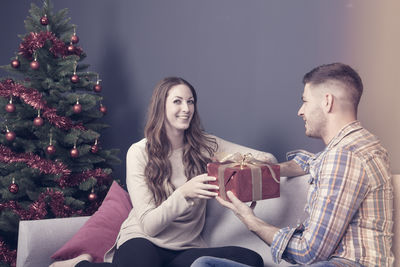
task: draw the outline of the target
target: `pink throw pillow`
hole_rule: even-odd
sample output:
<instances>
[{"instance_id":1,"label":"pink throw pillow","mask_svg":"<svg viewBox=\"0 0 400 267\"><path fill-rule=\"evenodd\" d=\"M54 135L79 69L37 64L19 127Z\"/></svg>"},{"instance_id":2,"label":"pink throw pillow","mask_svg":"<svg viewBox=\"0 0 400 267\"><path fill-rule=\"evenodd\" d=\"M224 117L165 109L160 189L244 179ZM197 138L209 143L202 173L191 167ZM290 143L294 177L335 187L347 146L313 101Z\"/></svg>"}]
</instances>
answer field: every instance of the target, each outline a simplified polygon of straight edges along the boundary
<instances>
[{"instance_id":1,"label":"pink throw pillow","mask_svg":"<svg viewBox=\"0 0 400 267\"><path fill-rule=\"evenodd\" d=\"M102 204L99 208L67 243L51 256L52 259L59 260L65 260L73 258L85 253L91 254L94 262L103 262L103 256L113 245L119 232L121 224L127 217L132 208L129 194L114 181L109 190Z\"/></svg>"}]
</instances>

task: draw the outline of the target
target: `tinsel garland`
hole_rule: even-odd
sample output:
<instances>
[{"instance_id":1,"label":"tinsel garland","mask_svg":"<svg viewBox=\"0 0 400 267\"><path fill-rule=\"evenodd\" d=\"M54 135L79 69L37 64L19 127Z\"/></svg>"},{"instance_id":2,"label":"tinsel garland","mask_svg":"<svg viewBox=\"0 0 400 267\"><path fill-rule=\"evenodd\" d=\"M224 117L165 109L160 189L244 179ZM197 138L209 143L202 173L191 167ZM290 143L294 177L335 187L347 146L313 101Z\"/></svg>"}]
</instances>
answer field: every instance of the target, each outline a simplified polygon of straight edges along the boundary
<instances>
[{"instance_id":1,"label":"tinsel garland","mask_svg":"<svg viewBox=\"0 0 400 267\"><path fill-rule=\"evenodd\" d=\"M111 180L112 179L110 175L106 173L105 173L102 169L98 168L93 170L88 170L78 174L74 174L67 176L62 176L58 181L59 184L62 188L67 186L72 187L78 185L83 181L85 181L91 177L95 177L98 185L102 185Z\"/></svg>"},{"instance_id":2,"label":"tinsel garland","mask_svg":"<svg viewBox=\"0 0 400 267\"><path fill-rule=\"evenodd\" d=\"M55 36L54 33L47 31L37 32L32 32L26 35L23 40L19 46L19 54L24 56L26 58L31 59L35 51L43 47L46 43L46 41L50 41L52 45L49 50L55 57L60 56L65 57L69 55L74 54L80 56L82 53L82 48L75 46L73 53L69 52L66 44Z\"/></svg>"},{"instance_id":3,"label":"tinsel garland","mask_svg":"<svg viewBox=\"0 0 400 267\"><path fill-rule=\"evenodd\" d=\"M65 199L62 191L48 189L44 192L40 193L38 199L31 204L27 209L22 208L17 201L12 200L4 203L0 203L0 212L4 209L10 209L18 215L21 220L35 220L45 218L48 213L46 208L49 208L56 218L69 217L75 215L83 216L93 214L98 208L100 204L100 199L91 203L87 210L74 210L69 206L65 205ZM7 147L0 143L0 161L6 163L22 162L33 168L37 169L46 174L58 174L62 175L58 182L61 188L68 186L75 186L91 177L95 177L100 185L111 179L110 175L105 173L101 169L89 170L79 174L72 174L63 163L44 159L32 153L14 153ZM4 241L0 240L0 262L4 262L13 267L16 267L16 250L10 250Z\"/></svg>"},{"instance_id":4,"label":"tinsel garland","mask_svg":"<svg viewBox=\"0 0 400 267\"><path fill-rule=\"evenodd\" d=\"M8 264L12 267L15 267L16 265L16 259L17 251L15 250L10 250L9 248L4 241L0 238L0 262L4 262Z\"/></svg>"},{"instance_id":5,"label":"tinsel garland","mask_svg":"<svg viewBox=\"0 0 400 267\"><path fill-rule=\"evenodd\" d=\"M28 153L16 153L12 151L7 147L1 144L0 145L0 161L4 163L14 163L21 162L26 164L32 168L40 170L41 173L48 174L61 175L61 177L65 177L70 175L71 171L67 167L66 165L61 162L57 161L58 162L47 159L42 159L40 156L30 152Z\"/></svg>"},{"instance_id":6,"label":"tinsel garland","mask_svg":"<svg viewBox=\"0 0 400 267\"><path fill-rule=\"evenodd\" d=\"M92 215L98 208L100 204L99 201L93 202L89 208L85 212L82 210L74 210L70 207L64 204L65 199L63 193L60 191L56 191L51 189L47 189L47 190L39 195L38 199L34 202L26 209L22 208L16 201L9 201L4 203L0 203L0 212L4 209L10 209L17 214L20 218L20 220L36 220L45 218L48 212L46 208L50 207L51 210L55 217L60 218L69 217L74 215L81 216L85 216ZM8 264L12 267L16 267L16 250L10 250L6 243L0 238L0 262L4 262Z\"/></svg>"},{"instance_id":7,"label":"tinsel garland","mask_svg":"<svg viewBox=\"0 0 400 267\"><path fill-rule=\"evenodd\" d=\"M74 215L84 215L84 212L81 210L74 211L72 208L64 204L65 199L63 193L60 191L56 191L48 188L45 192L40 193L38 199L34 202L26 209L22 208L16 201L9 201L4 203L0 203L0 210L6 209L10 209L14 211L20 218L20 220L37 220L45 218L48 213L47 210L47 206L49 206L51 211L57 218L68 217Z\"/></svg>"},{"instance_id":8,"label":"tinsel garland","mask_svg":"<svg viewBox=\"0 0 400 267\"><path fill-rule=\"evenodd\" d=\"M36 220L45 218L47 214L46 208L49 207L54 215L58 218L62 218L69 217L74 215L81 216L86 216L91 215L97 210L100 205L100 200L91 203L91 205L86 211L80 210L74 210L70 207L64 204L65 197L62 192L49 189L48 188L45 192L41 193L36 201L29 206L27 210L23 209L16 201L9 201L4 203L0 203L0 212L4 209L10 209L17 214L18 214L21 220ZM10 250L6 243L0 238L0 262L4 262L8 264L12 267L16 267L16 250Z\"/></svg>"},{"instance_id":9,"label":"tinsel garland","mask_svg":"<svg viewBox=\"0 0 400 267\"><path fill-rule=\"evenodd\" d=\"M21 162L26 164L32 168L37 169L42 173L49 174L60 175L60 178L57 180L61 188L72 187L77 185L91 177L95 177L99 185L106 184L104 183L112 179L110 175L104 172L99 168L92 170L88 170L81 173L71 174L71 172L66 165L59 161L53 161L48 159L44 159L37 155L32 153L16 153L4 145L0 144L0 161L4 163L14 163Z\"/></svg>"},{"instance_id":10,"label":"tinsel garland","mask_svg":"<svg viewBox=\"0 0 400 267\"><path fill-rule=\"evenodd\" d=\"M0 145L0 161L4 163L11 163L22 162L33 168L37 169L41 172L47 174L54 174L62 176L57 181L60 187L62 188L75 186L92 177L96 178L98 184L100 185L104 184L108 181L112 180L111 176L99 168L93 170L89 170L76 174L71 174L71 171L61 162L56 162L49 160L40 158L39 156L32 153L17 153L13 152L7 147L1 144ZM7 207L14 210L24 219L39 219L45 216L44 210L43 198L47 196L51 196L53 200L51 205L53 213L58 217L70 216L72 212L69 207L64 205L64 199L61 192L48 190L45 194L32 204L30 210L25 213L18 208L18 204L12 201L0 204L0 207Z\"/></svg>"},{"instance_id":11,"label":"tinsel garland","mask_svg":"<svg viewBox=\"0 0 400 267\"><path fill-rule=\"evenodd\" d=\"M41 116L57 127L64 130L68 130L72 128L82 130L86 130L82 123L74 124L69 118L57 115L56 112L57 110L46 105L46 102L42 98L41 93L36 90L32 88L27 88L20 84L15 82L11 79L7 79L0 82L0 96L8 98L11 96L20 98L27 104L38 110L41 109Z\"/></svg>"}]
</instances>

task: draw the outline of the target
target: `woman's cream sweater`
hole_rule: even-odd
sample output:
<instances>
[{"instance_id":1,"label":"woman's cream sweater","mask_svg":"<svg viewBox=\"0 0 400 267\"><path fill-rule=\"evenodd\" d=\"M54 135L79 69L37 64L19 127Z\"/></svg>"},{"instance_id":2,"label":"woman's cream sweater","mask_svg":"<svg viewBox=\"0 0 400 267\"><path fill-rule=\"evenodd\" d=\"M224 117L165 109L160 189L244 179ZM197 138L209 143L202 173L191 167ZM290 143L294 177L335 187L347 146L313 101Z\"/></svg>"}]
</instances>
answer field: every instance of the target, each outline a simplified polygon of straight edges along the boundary
<instances>
[{"instance_id":1,"label":"woman's cream sweater","mask_svg":"<svg viewBox=\"0 0 400 267\"><path fill-rule=\"evenodd\" d=\"M127 152L126 165L126 183L133 207L128 217L122 224L116 243L117 248L129 239L140 237L148 239L157 246L173 250L181 250L191 248L205 247L206 245L201 236L205 220L205 213L206 201L198 199L192 200L186 200L179 190L175 190L162 204L156 207L153 200L153 196L148 187L145 180L144 172L147 161L147 155L145 150L146 138L132 145ZM237 152L244 153L251 153L254 157L272 162L276 162L275 158L272 154L255 150L228 142L215 136L218 146L218 153L233 153ZM182 160L182 149L176 149L171 153L170 160L172 168L172 173L171 182L177 188L185 183L188 180L184 173L184 168Z\"/></svg>"}]
</instances>

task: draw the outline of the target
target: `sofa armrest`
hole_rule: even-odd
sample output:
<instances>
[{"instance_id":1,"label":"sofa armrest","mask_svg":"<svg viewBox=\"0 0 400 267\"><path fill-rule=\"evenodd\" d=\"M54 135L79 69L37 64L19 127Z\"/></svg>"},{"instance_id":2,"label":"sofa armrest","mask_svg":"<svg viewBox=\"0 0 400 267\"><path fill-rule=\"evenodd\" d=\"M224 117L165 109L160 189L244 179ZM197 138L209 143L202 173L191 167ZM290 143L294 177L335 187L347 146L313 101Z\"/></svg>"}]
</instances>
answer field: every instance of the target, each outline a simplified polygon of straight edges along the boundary
<instances>
[{"instance_id":1,"label":"sofa armrest","mask_svg":"<svg viewBox=\"0 0 400 267\"><path fill-rule=\"evenodd\" d=\"M392 176L392 180L394 193L394 223L393 234L394 232L393 241L392 252L393 252L395 259L394 267L400 267L400 174L396 174Z\"/></svg>"},{"instance_id":2,"label":"sofa armrest","mask_svg":"<svg viewBox=\"0 0 400 267\"><path fill-rule=\"evenodd\" d=\"M89 216L84 216L80 217L61 218L53 219L20 221L19 226L17 257L16 267L34 267L41 266L45 267L50 265L52 261L50 257L54 253L66 243L82 226L88 220Z\"/></svg>"}]
</instances>

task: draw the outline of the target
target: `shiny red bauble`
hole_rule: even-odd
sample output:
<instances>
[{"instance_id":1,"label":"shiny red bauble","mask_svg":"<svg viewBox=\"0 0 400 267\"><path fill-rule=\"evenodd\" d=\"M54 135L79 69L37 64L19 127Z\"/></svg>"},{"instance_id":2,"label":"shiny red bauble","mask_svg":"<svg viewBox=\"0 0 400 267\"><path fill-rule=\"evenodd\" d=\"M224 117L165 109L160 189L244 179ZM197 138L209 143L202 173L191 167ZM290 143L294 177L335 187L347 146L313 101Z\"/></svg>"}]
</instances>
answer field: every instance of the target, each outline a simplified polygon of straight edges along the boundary
<instances>
[{"instance_id":1,"label":"shiny red bauble","mask_svg":"<svg viewBox=\"0 0 400 267\"><path fill-rule=\"evenodd\" d=\"M77 44L79 41L79 37L78 36L74 34L74 35L71 36L71 41L73 44Z\"/></svg>"},{"instance_id":2,"label":"shiny red bauble","mask_svg":"<svg viewBox=\"0 0 400 267\"><path fill-rule=\"evenodd\" d=\"M75 46L71 44L71 45L68 46L67 49L69 53L73 53L75 50Z\"/></svg>"},{"instance_id":3,"label":"shiny red bauble","mask_svg":"<svg viewBox=\"0 0 400 267\"><path fill-rule=\"evenodd\" d=\"M35 60L31 62L30 65L31 69L35 70L39 69L40 65L38 61Z\"/></svg>"},{"instance_id":4,"label":"shiny red bauble","mask_svg":"<svg viewBox=\"0 0 400 267\"><path fill-rule=\"evenodd\" d=\"M78 83L79 81L80 80L78 75L74 74L75 75L72 75L70 79L72 83Z\"/></svg>"},{"instance_id":5,"label":"shiny red bauble","mask_svg":"<svg viewBox=\"0 0 400 267\"><path fill-rule=\"evenodd\" d=\"M91 192L88 196L89 201L95 201L97 199L97 195L93 192Z\"/></svg>"},{"instance_id":6,"label":"shiny red bauble","mask_svg":"<svg viewBox=\"0 0 400 267\"><path fill-rule=\"evenodd\" d=\"M11 141L10 142L15 140L16 136L17 135L13 132L11 131L8 131L5 135L7 141Z\"/></svg>"},{"instance_id":7,"label":"shiny red bauble","mask_svg":"<svg viewBox=\"0 0 400 267\"><path fill-rule=\"evenodd\" d=\"M11 61L11 66L14 68L18 68L20 65L20 61L17 59L15 59Z\"/></svg>"},{"instance_id":8,"label":"shiny red bauble","mask_svg":"<svg viewBox=\"0 0 400 267\"><path fill-rule=\"evenodd\" d=\"M99 149L98 145L93 145L91 148L91 152L95 154L96 153L97 153Z\"/></svg>"},{"instance_id":9,"label":"shiny red bauble","mask_svg":"<svg viewBox=\"0 0 400 267\"><path fill-rule=\"evenodd\" d=\"M101 105L100 107L100 111L104 114L108 113L107 112L107 108L105 106Z\"/></svg>"},{"instance_id":10,"label":"shiny red bauble","mask_svg":"<svg viewBox=\"0 0 400 267\"><path fill-rule=\"evenodd\" d=\"M36 126L42 126L44 124L44 120L40 117L36 117L33 121L33 124Z\"/></svg>"},{"instance_id":11,"label":"shiny red bauble","mask_svg":"<svg viewBox=\"0 0 400 267\"><path fill-rule=\"evenodd\" d=\"M78 103L74 105L73 108L73 112L76 114L80 113L82 111L82 107L81 104Z\"/></svg>"},{"instance_id":12,"label":"shiny red bauble","mask_svg":"<svg viewBox=\"0 0 400 267\"><path fill-rule=\"evenodd\" d=\"M93 88L94 91L97 92L101 92L102 88L103 87L99 84L95 84Z\"/></svg>"},{"instance_id":13,"label":"shiny red bauble","mask_svg":"<svg viewBox=\"0 0 400 267\"><path fill-rule=\"evenodd\" d=\"M14 181L13 183L10 184L8 188L9 192L13 193L14 194L18 193L19 189L18 183L17 185Z\"/></svg>"},{"instance_id":14,"label":"shiny red bauble","mask_svg":"<svg viewBox=\"0 0 400 267\"><path fill-rule=\"evenodd\" d=\"M72 150L71 148L70 155L72 158L76 158L79 157L79 150L77 148L73 148Z\"/></svg>"},{"instance_id":15,"label":"shiny red bauble","mask_svg":"<svg viewBox=\"0 0 400 267\"><path fill-rule=\"evenodd\" d=\"M47 145L46 152L47 154L52 155L56 153L56 149L54 145L49 145L48 147Z\"/></svg>"},{"instance_id":16,"label":"shiny red bauble","mask_svg":"<svg viewBox=\"0 0 400 267\"><path fill-rule=\"evenodd\" d=\"M5 107L5 111L9 113L13 113L16 109L15 105L11 103L8 103Z\"/></svg>"},{"instance_id":17,"label":"shiny red bauble","mask_svg":"<svg viewBox=\"0 0 400 267\"><path fill-rule=\"evenodd\" d=\"M45 26L49 24L49 20L48 20L47 16L43 16L42 18L41 16L40 23Z\"/></svg>"}]
</instances>

